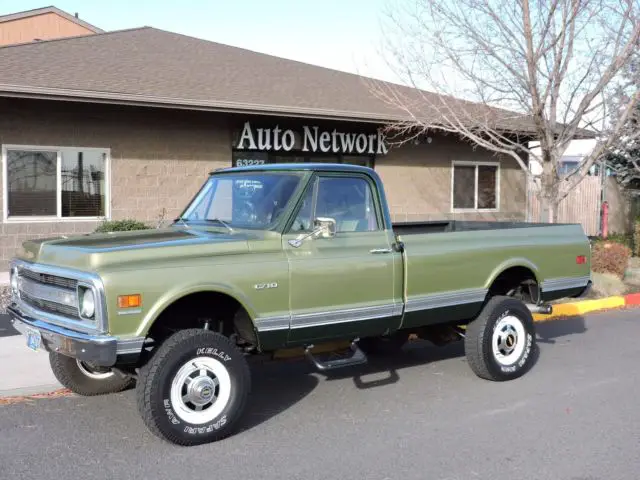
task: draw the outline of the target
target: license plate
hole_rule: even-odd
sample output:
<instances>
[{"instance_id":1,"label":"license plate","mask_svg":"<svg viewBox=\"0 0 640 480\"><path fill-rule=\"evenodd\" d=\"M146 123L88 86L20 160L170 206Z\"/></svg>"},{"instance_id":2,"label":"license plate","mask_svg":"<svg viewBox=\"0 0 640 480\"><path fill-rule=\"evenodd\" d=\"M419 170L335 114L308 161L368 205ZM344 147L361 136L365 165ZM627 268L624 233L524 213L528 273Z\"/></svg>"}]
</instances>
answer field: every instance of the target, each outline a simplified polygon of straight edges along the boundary
<instances>
[{"instance_id":1,"label":"license plate","mask_svg":"<svg viewBox=\"0 0 640 480\"><path fill-rule=\"evenodd\" d=\"M38 351L40 347L41 343L41 335L39 331L35 330L28 329L26 333L27 341L27 347L35 351Z\"/></svg>"}]
</instances>

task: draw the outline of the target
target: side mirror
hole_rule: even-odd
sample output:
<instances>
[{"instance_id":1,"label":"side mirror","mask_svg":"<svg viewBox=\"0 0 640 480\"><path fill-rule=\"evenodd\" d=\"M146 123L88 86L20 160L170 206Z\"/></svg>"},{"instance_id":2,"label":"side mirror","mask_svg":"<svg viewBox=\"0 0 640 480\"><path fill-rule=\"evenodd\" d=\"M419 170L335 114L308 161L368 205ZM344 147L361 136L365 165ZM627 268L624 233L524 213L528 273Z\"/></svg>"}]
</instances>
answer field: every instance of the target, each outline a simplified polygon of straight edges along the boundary
<instances>
[{"instance_id":1,"label":"side mirror","mask_svg":"<svg viewBox=\"0 0 640 480\"><path fill-rule=\"evenodd\" d=\"M315 219L314 224L316 227L316 229L320 231L319 235L323 238L331 238L335 236L337 228L335 219L326 217L319 217Z\"/></svg>"},{"instance_id":2,"label":"side mirror","mask_svg":"<svg viewBox=\"0 0 640 480\"><path fill-rule=\"evenodd\" d=\"M319 217L314 220L314 228L310 233L301 235L294 239L287 241L290 245L296 248L300 247L304 240L315 237L326 238L333 238L336 234L336 219L325 217Z\"/></svg>"}]
</instances>

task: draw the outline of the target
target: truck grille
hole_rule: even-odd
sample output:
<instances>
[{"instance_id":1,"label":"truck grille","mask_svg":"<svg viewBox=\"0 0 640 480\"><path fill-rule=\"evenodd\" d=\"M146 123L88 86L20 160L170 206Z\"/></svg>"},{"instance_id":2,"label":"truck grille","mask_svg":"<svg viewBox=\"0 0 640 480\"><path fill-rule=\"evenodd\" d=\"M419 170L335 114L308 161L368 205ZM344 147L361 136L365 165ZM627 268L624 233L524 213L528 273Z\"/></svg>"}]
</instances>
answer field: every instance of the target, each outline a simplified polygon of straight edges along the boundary
<instances>
[{"instance_id":1,"label":"truck grille","mask_svg":"<svg viewBox=\"0 0 640 480\"><path fill-rule=\"evenodd\" d=\"M20 273L20 276L30 279L43 284L58 286L63 288L75 290L77 286L77 280L72 279L68 278L41 273L28 270L22 269Z\"/></svg>"},{"instance_id":2,"label":"truck grille","mask_svg":"<svg viewBox=\"0 0 640 480\"><path fill-rule=\"evenodd\" d=\"M28 304L43 311L60 315L73 319L77 319L78 308L76 307L69 306L46 300L37 299L21 291L21 299Z\"/></svg>"},{"instance_id":3,"label":"truck grille","mask_svg":"<svg viewBox=\"0 0 640 480\"><path fill-rule=\"evenodd\" d=\"M23 302L32 307L51 314L60 315L73 320L80 320L77 293L77 281L72 279L36 272L24 268L19 271L18 281L20 297Z\"/></svg>"}]
</instances>

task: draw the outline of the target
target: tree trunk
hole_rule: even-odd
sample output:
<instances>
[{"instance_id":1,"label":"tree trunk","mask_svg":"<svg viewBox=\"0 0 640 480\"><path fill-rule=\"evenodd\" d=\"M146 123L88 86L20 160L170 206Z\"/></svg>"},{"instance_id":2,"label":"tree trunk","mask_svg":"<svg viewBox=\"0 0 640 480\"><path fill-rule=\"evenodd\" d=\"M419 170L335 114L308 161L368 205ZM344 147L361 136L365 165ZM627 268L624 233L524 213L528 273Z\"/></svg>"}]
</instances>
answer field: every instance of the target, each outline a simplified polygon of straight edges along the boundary
<instances>
[{"instance_id":1,"label":"tree trunk","mask_svg":"<svg viewBox=\"0 0 640 480\"><path fill-rule=\"evenodd\" d=\"M559 196L556 170L554 167L554 163L550 161L543 162L543 171L541 177L540 205L541 215L540 221L544 223L557 223L558 218Z\"/></svg>"},{"instance_id":2,"label":"tree trunk","mask_svg":"<svg viewBox=\"0 0 640 480\"><path fill-rule=\"evenodd\" d=\"M540 205L540 222L545 223L558 223L559 202L554 198L549 198L545 196L541 196Z\"/></svg>"},{"instance_id":3,"label":"tree trunk","mask_svg":"<svg viewBox=\"0 0 640 480\"><path fill-rule=\"evenodd\" d=\"M550 208L549 223L557 223L558 221L559 204L556 200L552 200L550 203L551 207Z\"/></svg>"}]
</instances>

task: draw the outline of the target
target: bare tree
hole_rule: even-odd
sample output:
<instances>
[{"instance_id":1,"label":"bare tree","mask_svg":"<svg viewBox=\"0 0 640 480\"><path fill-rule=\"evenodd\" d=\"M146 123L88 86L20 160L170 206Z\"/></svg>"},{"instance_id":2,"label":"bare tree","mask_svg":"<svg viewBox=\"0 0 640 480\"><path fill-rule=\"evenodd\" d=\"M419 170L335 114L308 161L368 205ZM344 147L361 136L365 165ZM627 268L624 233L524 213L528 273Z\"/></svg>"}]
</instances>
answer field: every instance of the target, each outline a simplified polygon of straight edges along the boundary
<instances>
[{"instance_id":1,"label":"bare tree","mask_svg":"<svg viewBox=\"0 0 640 480\"><path fill-rule=\"evenodd\" d=\"M544 220L557 221L557 206L585 176L596 161L617 142L639 98L637 76L628 79L621 73L638 52L640 41L640 0L406 0L400 4L391 4L386 15L391 28L386 35L386 61L407 86L369 80L370 91L409 118L388 124L387 130L392 142L403 143L432 130L452 133L492 152L512 157L538 186ZM596 139L596 146L577 170L561 178L557 172L558 162L572 139L590 137ZM616 123L608 122L607 101L614 92L618 94ZM538 160L543 170L536 175L527 165L530 159Z\"/></svg>"},{"instance_id":2,"label":"bare tree","mask_svg":"<svg viewBox=\"0 0 640 480\"><path fill-rule=\"evenodd\" d=\"M615 172L617 181L624 187L636 190L640 189L640 103L636 103L632 113L628 116L619 136L619 141L612 145L607 151L604 159L607 167ZM609 100L612 124L616 124L619 120L620 115L625 113L624 106L627 102L626 91L615 92ZM640 58L637 58L625 68L625 77L631 81L639 81L638 74L640 70Z\"/></svg>"}]
</instances>

